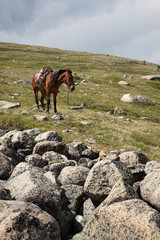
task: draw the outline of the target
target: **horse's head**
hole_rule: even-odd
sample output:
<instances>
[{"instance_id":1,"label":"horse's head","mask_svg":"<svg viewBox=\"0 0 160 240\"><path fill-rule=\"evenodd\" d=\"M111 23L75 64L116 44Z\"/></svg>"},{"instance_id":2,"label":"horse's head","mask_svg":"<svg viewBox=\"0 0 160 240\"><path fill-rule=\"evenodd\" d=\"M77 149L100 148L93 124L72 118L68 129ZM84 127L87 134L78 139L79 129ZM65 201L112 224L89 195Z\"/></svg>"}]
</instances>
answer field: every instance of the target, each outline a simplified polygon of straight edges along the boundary
<instances>
[{"instance_id":1,"label":"horse's head","mask_svg":"<svg viewBox=\"0 0 160 240\"><path fill-rule=\"evenodd\" d=\"M67 85L68 85L69 90L72 91L75 89L74 78L72 75L72 71L68 69L67 69L65 73L65 75L63 79L64 83Z\"/></svg>"}]
</instances>

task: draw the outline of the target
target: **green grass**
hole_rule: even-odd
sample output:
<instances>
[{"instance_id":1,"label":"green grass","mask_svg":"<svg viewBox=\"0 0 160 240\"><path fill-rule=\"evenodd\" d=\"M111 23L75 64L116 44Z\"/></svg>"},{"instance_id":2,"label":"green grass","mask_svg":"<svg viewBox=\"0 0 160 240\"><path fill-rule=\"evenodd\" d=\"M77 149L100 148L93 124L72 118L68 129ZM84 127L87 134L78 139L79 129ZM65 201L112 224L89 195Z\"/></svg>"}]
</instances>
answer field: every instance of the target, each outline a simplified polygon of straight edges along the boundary
<instances>
[{"instance_id":1,"label":"green grass","mask_svg":"<svg viewBox=\"0 0 160 240\"><path fill-rule=\"evenodd\" d=\"M32 128L39 128L42 132L50 130L58 132L62 137L64 142L83 141L87 138L94 138L96 143L90 145L97 149L114 150L119 150L125 147L127 151L140 151L147 155L152 160L160 160L160 81L149 81L141 80L141 75L159 74L157 65L152 63L124 58L115 56L100 54L92 54L85 52L78 52L47 48L43 47L4 43L0 43L0 99L20 103L21 107L16 109L4 110L0 110L0 128L5 129L17 129L22 130ZM58 122L54 121L50 118L53 114L53 104L51 104L51 112L49 116L43 111L39 113L32 111L35 107L35 101L32 86L28 85L18 85L13 82L23 79L31 81L34 73L40 70L42 66L47 66L51 67L55 70L68 68L77 74L81 73L92 76L94 78L86 79L86 83L82 83L83 78L77 75L74 76L77 83L76 90L69 95L70 99L70 106L77 106L86 103L89 108L80 110L70 110L67 106L67 86L60 86L60 92L57 98L57 109L63 116L65 120ZM147 97L153 101L154 105L144 104L131 104L125 103L120 100L123 95L128 93L138 94ZM120 119L117 115L108 115L107 111L112 111L116 106L128 112L124 119ZM37 122L33 116L37 114L46 115L49 121L43 122ZM123 80L127 81L131 85L127 86L121 86L117 83ZM142 120L141 117L153 118L156 122ZM14 99L10 98L12 93L18 93L21 95ZM80 121L87 121L92 125L83 125ZM68 129L73 130L67 134L62 131ZM25 116L22 112L26 112Z\"/></svg>"}]
</instances>

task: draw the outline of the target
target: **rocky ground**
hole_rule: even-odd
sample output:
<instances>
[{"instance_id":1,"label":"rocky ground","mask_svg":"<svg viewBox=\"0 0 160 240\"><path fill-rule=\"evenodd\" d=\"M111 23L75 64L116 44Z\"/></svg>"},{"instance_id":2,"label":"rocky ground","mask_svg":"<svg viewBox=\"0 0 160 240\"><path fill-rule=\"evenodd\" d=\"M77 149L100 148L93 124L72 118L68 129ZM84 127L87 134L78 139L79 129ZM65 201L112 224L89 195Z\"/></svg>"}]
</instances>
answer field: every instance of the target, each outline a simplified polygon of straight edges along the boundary
<instances>
[{"instance_id":1,"label":"rocky ground","mask_svg":"<svg viewBox=\"0 0 160 240\"><path fill-rule=\"evenodd\" d=\"M29 129L31 130L19 131L16 130L7 132L2 130L0 132L0 239L3 240L32 240L91 240L128 239L132 240L149 239L160 239L160 162L150 161L143 153L137 152L124 152L122 153L114 151L107 152L93 149L82 142L63 143L61 138L57 132L50 131L42 133L37 129Z\"/></svg>"}]
</instances>

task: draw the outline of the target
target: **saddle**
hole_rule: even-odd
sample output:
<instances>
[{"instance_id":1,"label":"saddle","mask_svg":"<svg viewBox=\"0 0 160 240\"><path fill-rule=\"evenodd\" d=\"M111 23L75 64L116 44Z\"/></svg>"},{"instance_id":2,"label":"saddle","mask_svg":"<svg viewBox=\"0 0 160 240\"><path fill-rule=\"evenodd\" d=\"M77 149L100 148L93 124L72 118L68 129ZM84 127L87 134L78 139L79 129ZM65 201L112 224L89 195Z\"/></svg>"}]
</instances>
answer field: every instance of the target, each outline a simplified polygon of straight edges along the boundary
<instances>
[{"instance_id":1,"label":"saddle","mask_svg":"<svg viewBox=\"0 0 160 240\"><path fill-rule=\"evenodd\" d=\"M37 78L36 82L39 82L40 84L46 79L47 75L51 72L53 72L53 70L49 67L42 67L44 68L40 68L42 69L40 70L38 75Z\"/></svg>"}]
</instances>

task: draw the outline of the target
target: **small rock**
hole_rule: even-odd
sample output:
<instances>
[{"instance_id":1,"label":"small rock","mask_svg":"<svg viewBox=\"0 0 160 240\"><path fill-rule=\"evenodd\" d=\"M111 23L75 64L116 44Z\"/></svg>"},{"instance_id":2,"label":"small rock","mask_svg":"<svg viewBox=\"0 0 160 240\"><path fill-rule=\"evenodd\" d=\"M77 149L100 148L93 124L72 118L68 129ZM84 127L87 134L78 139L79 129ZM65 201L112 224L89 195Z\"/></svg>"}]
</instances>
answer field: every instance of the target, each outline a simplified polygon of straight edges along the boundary
<instances>
[{"instance_id":1,"label":"small rock","mask_svg":"<svg viewBox=\"0 0 160 240\"><path fill-rule=\"evenodd\" d=\"M89 143L94 144L96 143L96 140L93 138L86 138L85 141Z\"/></svg>"},{"instance_id":2,"label":"small rock","mask_svg":"<svg viewBox=\"0 0 160 240\"><path fill-rule=\"evenodd\" d=\"M22 105L19 103L14 103L1 100L0 101L0 105L2 105L2 107L0 107L0 109L7 109L20 107Z\"/></svg>"},{"instance_id":3,"label":"small rock","mask_svg":"<svg viewBox=\"0 0 160 240\"><path fill-rule=\"evenodd\" d=\"M28 80L17 80L19 81L15 81L14 84L27 85L32 85L32 82Z\"/></svg>"},{"instance_id":4,"label":"small rock","mask_svg":"<svg viewBox=\"0 0 160 240\"><path fill-rule=\"evenodd\" d=\"M92 125L92 124L86 121L82 121L80 122L84 125Z\"/></svg>"},{"instance_id":5,"label":"small rock","mask_svg":"<svg viewBox=\"0 0 160 240\"><path fill-rule=\"evenodd\" d=\"M51 119L56 120L63 120L65 119L61 116L63 115L57 114L56 114L52 116Z\"/></svg>"},{"instance_id":6,"label":"small rock","mask_svg":"<svg viewBox=\"0 0 160 240\"><path fill-rule=\"evenodd\" d=\"M38 112L42 112L42 110L38 108L35 108L31 111Z\"/></svg>"},{"instance_id":7,"label":"small rock","mask_svg":"<svg viewBox=\"0 0 160 240\"><path fill-rule=\"evenodd\" d=\"M119 81L118 83L119 85L128 86L130 85L128 82L124 81Z\"/></svg>"},{"instance_id":8,"label":"small rock","mask_svg":"<svg viewBox=\"0 0 160 240\"><path fill-rule=\"evenodd\" d=\"M37 121L48 121L48 118L46 116L38 115L34 115L34 117L35 117Z\"/></svg>"},{"instance_id":9,"label":"small rock","mask_svg":"<svg viewBox=\"0 0 160 240\"><path fill-rule=\"evenodd\" d=\"M153 104L153 102L146 97L140 96L141 95L129 94L125 94L121 99L121 101L131 103L148 103Z\"/></svg>"},{"instance_id":10,"label":"small rock","mask_svg":"<svg viewBox=\"0 0 160 240\"><path fill-rule=\"evenodd\" d=\"M115 107L114 110L114 114L123 115L127 115L127 112L120 108L119 107Z\"/></svg>"}]
</instances>

